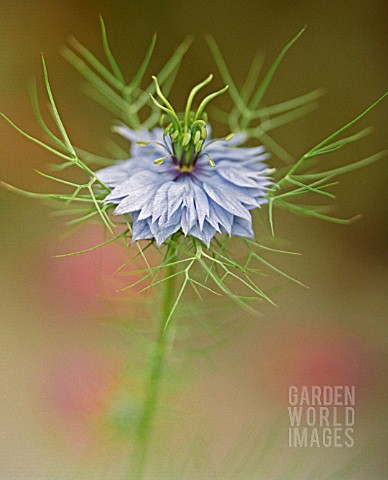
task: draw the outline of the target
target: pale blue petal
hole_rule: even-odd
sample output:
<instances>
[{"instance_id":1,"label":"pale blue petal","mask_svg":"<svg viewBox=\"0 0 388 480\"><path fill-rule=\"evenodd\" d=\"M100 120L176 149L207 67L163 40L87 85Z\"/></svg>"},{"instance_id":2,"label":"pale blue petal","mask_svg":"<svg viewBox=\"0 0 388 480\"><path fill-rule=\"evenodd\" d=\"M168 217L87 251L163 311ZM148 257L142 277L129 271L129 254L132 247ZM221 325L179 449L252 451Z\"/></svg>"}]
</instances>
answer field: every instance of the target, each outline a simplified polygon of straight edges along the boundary
<instances>
[{"instance_id":1,"label":"pale blue petal","mask_svg":"<svg viewBox=\"0 0 388 480\"><path fill-rule=\"evenodd\" d=\"M202 228L206 217L209 215L209 201L207 196L203 189L197 185L193 181L192 186L194 196L195 208L197 215L199 226L199 228Z\"/></svg>"},{"instance_id":2,"label":"pale blue petal","mask_svg":"<svg viewBox=\"0 0 388 480\"><path fill-rule=\"evenodd\" d=\"M231 234L234 235L250 238L254 238L254 234L252 226L252 222L250 222L244 219L237 217L236 217L232 227Z\"/></svg>"},{"instance_id":3,"label":"pale blue petal","mask_svg":"<svg viewBox=\"0 0 388 480\"><path fill-rule=\"evenodd\" d=\"M123 183L126 180L133 174L130 165L129 166L130 161L120 161L115 165L99 170L95 172L95 176L102 182L106 185L110 187L116 187Z\"/></svg>"},{"instance_id":4,"label":"pale blue petal","mask_svg":"<svg viewBox=\"0 0 388 480\"><path fill-rule=\"evenodd\" d=\"M205 191L211 199L215 201L218 205L223 206L231 213L235 215L239 216L248 220L251 218L249 212L245 206L244 206L239 198L235 198L233 195L225 194L222 189L217 186L212 185L208 183L204 182L203 185ZM227 188L223 189L227 192Z\"/></svg>"},{"instance_id":5,"label":"pale blue petal","mask_svg":"<svg viewBox=\"0 0 388 480\"><path fill-rule=\"evenodd\" d=\"M167 224L162 227L158 227L157 224L151 224L150 227L156 240L157 245L159 246L169 237L175 233L179 230L181 226L180 222L178 222L174 224Z\"/></svg>"},{"instance_id":6,"label":"pale blue petal","mask_svg":"<svg viewBox=\"0 0 388 480\"><path fill-rule=\"evenodd\" d=\"M168 212L166 221L169 221L171 217L182 204L187 190L187 188L185 184L181 182L174 182L168 190L167 200Z\"/></svg>"},{"instance_id":7,"label":"pale blue petal","mask_svg":"<svg viewBox=\"0 0 388 480\"><path fill-rule=\"evenodd\" d=\"M151 231L147 222L148 221L142 220L138 220L138 214L133 212L132 217L132 242L139 240L145 239L149 239L153 238L153 235Z\"/></svg>"},{"instance_id":8,"label":"pale blue petal","mask_svg":"<svg viewBox=\"0 0 388 480\"><path fill-rule=\"evenodd\" d=\"M247 171L240 169L236 168L221 168L217 169L217 173L223 178L236 185L244 187L257 187L257 179L252 178L252 172Z\"/></svg>"},{"instance_id":9,"label":"pale blue petal","mask_svg":"<svg viewBox=\"0 0 388 480\"><path fill-rule=\"evenodd\" d=\"M171 181L169 181L162 184L157 191L154 198L152 202L150 202L152 213L152 221L154 222L162 216L167 220L168 208L168 191L170 187L175 183Z\"/></svg>"},{"instance_id":10,"label":"pale blue petal","mask_svg":"<svg viewBox=\"0 0 388 480\"><path fill-rule=\"evenodd\" d=\"M216 230L220 232L222 227L229 233L231 233L231 229L234 217L234 215L224 208L219 205L211 199L209 199L209 214L207 220Z\"/></svg>"},{"instance_id":11,"label":"pale blue petal","mask_svg":"<svg viewBox=\"0 0 388 480\"><path fill-rule=\"evenodd\" d=\"M205 244L206 244L208 248L210 245L211 240L214 236L216 233L216 231L214 227L210 225L206 220L202 228L200 228L198 224L195 224L190 231L189 234L199 239Z\"/></svg>"}]
</instances>

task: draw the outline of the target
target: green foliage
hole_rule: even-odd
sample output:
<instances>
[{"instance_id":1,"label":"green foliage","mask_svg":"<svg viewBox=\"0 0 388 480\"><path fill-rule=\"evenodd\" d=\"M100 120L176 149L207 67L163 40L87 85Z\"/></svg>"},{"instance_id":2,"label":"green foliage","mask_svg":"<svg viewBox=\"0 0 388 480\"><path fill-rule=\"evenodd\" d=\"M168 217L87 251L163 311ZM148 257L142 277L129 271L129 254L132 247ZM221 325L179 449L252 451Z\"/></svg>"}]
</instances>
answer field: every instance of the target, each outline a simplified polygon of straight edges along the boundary
<instances>
[{"instance_id":1,"label":"green foliage","mask_svg":"<svg viewBox=\"0 0 388 480\"><path fill-rule=\"evenodd\" d=\"M145 73L149 65L156 42L156 34L152 39L142 62L131 81L126 81L109 47L105 25L101 17L101 26L103 45L107 61L111 69L109 69L83 45L74 38L70 40L70 48L66 47L63 50L63 55L88 82L87 93L117 117L134 129L142 127L148 129L153 127L158 123L160 114L158 109L149 103L149 94L155 93L155 86L153 81L143 89L141 87ZM177 48L158 75L159 82L168 95L174 83L175 77L181 62L192 41L188 38Z\"/></svg>"},{"instance_id":2,"label":"green foliage","mask_svg":"<svg viewBox=\"0 0 388 480\"><path fill-rule=\"evenodd\" d=\"M334 179L339 176L366 166L385 157L387 152L383 151L341 167L320 171L316 164L309 161L323 155L333 153L371 133L372 128L365 128L347 137L337 138L363 118L367 113L385 99L387 92L354 119L327 137L296 160L269 136L268 132L295 120L317 108L316 102L322 94L322 90L318 89L293 99L270 106L260 106L276 70L285 55L303 33L304 28L284 47L259 83L259 78L262 62L258 62L258 55L254 60L243 87L239 90L232 78L218 46L212 37L208 37L208 43L223 80L231 85L229 91L234 104L231 112L217 111L218 120L227 125L233 132L244 131L249 139L260 140L279 159L288 166L276 172L274 179L277 186L268 194L269 206L269 221L272 234L274 236L274 226L273 211L275 206L295 214L312 217L340 224L349 224L357 218L345 219L338 218L322 213L322 205L306 205L294 203L294 199L304 194L314 194L335 199L335 196L326 190L338 184Z\"/></svg>"},{"instance_id":3,"label":"green foliage","mask_svg":"<svg viewBox=\"0 0 388 480\"><path fill-rule=\"evenodd\" d=\"M302 34L303 29L283 49L259 82L263 62L260 56L255 57L241 90L236 84L214 39L209 36L208 44L224 81L229 85L229 92L234 105L230 112L216 111L217 118L234 132L244 132L248 138L264 143L287 166L274 172L275 187L268 194L269 225L274 236L274 206L296 214L343 224L353 221L333 217L326 213L326 205L308 205L294 202L306 194L332 199L336 197L328 190L339 183L334 180L338 176L370 164L382 158L386 152L378 153L344 166L320 171L315 161L363 138L371 132L370 127L345 137L342 135L385 98L386 94L347 124L327 137L295 161L267 132L291 122L315 109L323 90L316 90L272 106L265 106L263 100L271 81L283 58ZM130 273L142 276L126 288L146 282L144 290L170 281L180 280L174 303L165 325L167 329L186 288L191 287L200 300L204 293L224 294L248 311L253 312L252 300L259 299L274 304L270 296L257 286L257 277L271 271L297 284L304 285L263 257L263 249L269 253L288 253L249 240L240 242L245 248L237 258L229 248L229 236L222 235L214 239L209 249L204 249L199 241L177 233L159 250L152 240L144 246L137 244L138 252L145 262L146 269ZM126 80L109 46L105 24L101 18L102 40L107 66L77 40L71 39L69 48L64 49L64 56L88 81L89 93L112 113L132 128L152 128L160 119L160 107L167 112L178 129L182 129L182 145L185 140L193 100L198 91L212 80L212 74L190 92L185 111L183 124L166 98L173 85L177 71L191 41L186 39L176 50L156 77L143 89L142 84L156 44L156 36L153 37L142 62L130 81ZM73 255L90 251L116 241L123 241L129 246L131 239L131 220L126 216L112 217L113 206L103 202L110 189L97 178L89 165L106 166L114 160L89 153L73 145L62 121L54 99L45 62L42 58L45 85L50 104L50 110L58 132L51 131L41 113L34 85L31 92L34 111L41 128L48 138L47 143L33 137L14 124L8 117L2 115L18 132L59 158L62 162L53 166L56 173L71 167L81 170L85 177L85 182L68 181L50 174L38 172L42 176L63 186L67 190L62 193L32 193L7 185L8 189L30 197L60 201L64 207L63 213L73 217L66 223L76 225L99 218L113 236L101 244L59 256ZM199 107L194 123L200 129L205 107L212 98L224 92L225 88L205 97ZM164 260L157 267L151 267L145 251L151 247L157 249ZM125 153L114 148L116 156L124 158ZM132 258L119 269L121 273ZM152 96L155 92L163 105Z\"/></svg>"}]
</instances>

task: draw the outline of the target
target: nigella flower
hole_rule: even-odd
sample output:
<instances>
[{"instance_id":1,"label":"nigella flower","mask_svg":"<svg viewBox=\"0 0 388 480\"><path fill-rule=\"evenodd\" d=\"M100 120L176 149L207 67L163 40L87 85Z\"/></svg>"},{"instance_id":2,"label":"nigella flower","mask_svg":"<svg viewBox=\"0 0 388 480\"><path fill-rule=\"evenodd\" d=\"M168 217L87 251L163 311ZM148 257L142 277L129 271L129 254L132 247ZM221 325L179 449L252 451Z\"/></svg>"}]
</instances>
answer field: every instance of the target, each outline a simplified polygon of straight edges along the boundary
<instances>
[{"instance_id":1,"label":"nigella flower","mask_svg":"<svg viewBox=\"0 0 388 480\"><path fill-rule=\"evenodd\" d=\"M134 131L125 126L117 127L116 131L132 142L130 158L97 172L96 177L112 189L105 202L118 205L113 214L132 214L132 241L155 238L158 246L177 231L198 238L208 246L216 232L245 237L253 237L251 210L261 206L266 200L267 191L272 183L267 175L271 172L263 161L268 157L262 146L250 148L239 147L246 138L241 133L231 138L209 140L210 128L203 119L203 109L210 99L224 91L217 92L205 98L195 114L189 110L196 91L211 80L211 76L192 90L187 103L184 119L180 120L172 107L162 94L155 79L158 93L166 106L161 105L154 99L158 106L168 113L173 120L166 129L156 128L150 131Z\"/></svg>"}]
</instances>

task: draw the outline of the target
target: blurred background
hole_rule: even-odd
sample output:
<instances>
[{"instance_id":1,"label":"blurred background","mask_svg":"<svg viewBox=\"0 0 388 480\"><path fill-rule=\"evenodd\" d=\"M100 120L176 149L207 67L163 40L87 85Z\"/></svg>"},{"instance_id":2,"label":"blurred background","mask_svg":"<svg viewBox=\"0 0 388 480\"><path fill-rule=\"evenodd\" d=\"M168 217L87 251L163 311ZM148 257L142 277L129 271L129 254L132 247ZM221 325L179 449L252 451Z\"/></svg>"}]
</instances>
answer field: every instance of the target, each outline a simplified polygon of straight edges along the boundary
<instances>
[{"instance_id":1,"label":"blurred background","mask_svg":"<svg viewBox=\"0 0 388 480\"><path fill-rule=\"evenodd\" d=\"M307 290L289 283L273 295L279 308L263 306L261 318L245 319L237 308L216 303L193 313L181 311L182 330L163 400L153 451L153 463L166 478L232 478L295 479L314 471L343 479L387 478L388 470L384 448L387 443L387 369L386 160L342 177L334 213L345 218L361 213L361 220L345 227L276 212L277 233L287 247L304 254L297 258L273 258L274 263L311 287ZM265 1L215 2L47 1L0 1L0 109L31 134L43 137L32 112L28 91L29 81L36 77L44 106L40 53L44 52L57 104L74 144L105 156L113 117L82 93L83 81L59 53L72 34L102 59L98 14L104 15L112 50L126 74L136 71L154 31L159 36L149 77L159 69L186 35L193 35L195 40L180 69L172 101L186 98L188 88L216 70L203 37L210 32L217 40L238 85L242 83L255 52L264 52L269 66L280 50L305 24L307 30L282 63L265 99L270 105L322 86L326 90L319 110L273 133L274 138L296 158L362 111L384 93L387 81L386 1ZM124 280L112 275L129 253L115 246L70 259L54 259L54 255L95 245L104 237L100 227L89 226L70 236L63 220L42 204L1 190L0 278L1 294L0 479L25 479L122 478L115 468L124 462L127 446L126 434L136 413L140 359L148 347L121 329L113 319L125 317L137 326L146 315L147 295L116 293ZM352 449L288 449L288 386L293 385L357 385L355 445ZM33 169L47 171L52 157L15 132L5 121L0 123L0 179L31 191L46 191L50 186ZM373 126L374 134L336 155L338 165L363 158L386 147L387 104L381 104L360 123ZM188 324L196 324L199 315L221 332L221 346L201 333L189 334ZM250 473L237 475L239 465L254 465ZM357 466L355 473L345 471L349 461ZM240 333L229 335L230 320ZM127 374L125 385L119 379L125 366Z\"/></svg>"}]
</instances>

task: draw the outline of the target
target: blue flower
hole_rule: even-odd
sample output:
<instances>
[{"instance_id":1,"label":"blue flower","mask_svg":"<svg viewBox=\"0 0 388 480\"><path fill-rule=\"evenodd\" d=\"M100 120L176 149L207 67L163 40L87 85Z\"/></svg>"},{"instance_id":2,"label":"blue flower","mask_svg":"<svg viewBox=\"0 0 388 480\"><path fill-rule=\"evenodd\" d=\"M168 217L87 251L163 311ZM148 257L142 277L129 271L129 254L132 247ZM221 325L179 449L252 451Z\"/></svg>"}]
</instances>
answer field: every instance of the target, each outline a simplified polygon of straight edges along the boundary
<instances>
[{"instance_id":1,"label":"blue flower","mask_svg":"<svg viewBox=\"0 0 388 480\"><path fill-rule=\"evenodd\" d=\"M130 158L96 172L96 177L112 189L105 202L117 205L114 214L132 214L132 241L155 238L157 245L161 244L175 232L182 231L185 236L190 235L199 239L208 246L216 233L220 233L253 238L251 211L266 202L266 194L272 183L268 175L270 171L264 161L268 156L262 146L251 148L239 147L245 139L243 134L238 134L231 139L209 140L208 130L198 122L196 131L192 129L181 142L174 143L174 134L168 134L158 127L150 131L135 131L123 126L115 130L132 142Z\"/></svg>"},{"instance_id":2,"label":"blue flower","mask_svg":"<svg viewBox=\"0 0 388 480\"><path fill-rule=\"evenodd\" d=\"M217 232L246 237L253 237L251 210L266 202L266 192L272 184L268 176L269 170L263 162L267 157L262 146L254 148L238 148L246 138L242 133L232 138L209 140L210 130L205 109L210 101L226 91L227 86L203 99L196 111L192 111L193 101L197 93L211 81L214 76L210 75L190 91L184 113L179 115L160 89L157 78L153 77L156 93L161 103L151 95L152 101L164 112L161 119L167 114L171 121L165 129L141 130L134 131L124 126L115 129L131 142L131 158L96 173L97 178L112 189L105 202L117 205L114 214L132 214L132 241L155 238L157 244L161 245L167 238L179 231L199 239L208 246Z\"/></svg>"}]
</instances>

